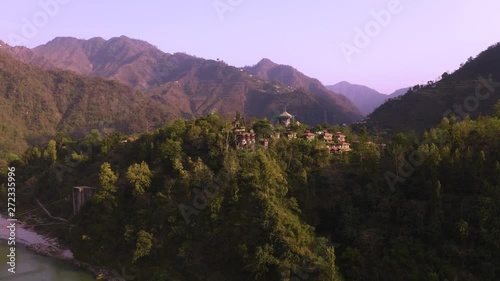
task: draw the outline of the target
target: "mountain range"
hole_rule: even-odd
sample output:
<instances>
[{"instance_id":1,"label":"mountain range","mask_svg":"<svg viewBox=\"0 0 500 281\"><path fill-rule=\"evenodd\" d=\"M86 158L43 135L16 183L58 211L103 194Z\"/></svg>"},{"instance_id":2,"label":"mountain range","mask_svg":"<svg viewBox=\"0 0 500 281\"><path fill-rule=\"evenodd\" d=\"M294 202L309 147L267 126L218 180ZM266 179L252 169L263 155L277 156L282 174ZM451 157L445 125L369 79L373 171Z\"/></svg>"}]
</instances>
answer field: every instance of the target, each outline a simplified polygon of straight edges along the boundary
<instances>
[{"instance_id":1,"label":"mountain range","mask_svg":"<svg viewBox=\"0 0 500 281\"><path fill-rule=\"evenodd\" d=\"M302 122L311 125L323 123L351 123L361 119L368 113L368 126L397 131L410 130L421 131L439 122L445 113L456 104L462 105L484 79L499 79L500 49L499 44L492 46L451 74L443 73L443 79L438 82L401 89L390 95L384 95L367 87L343 82L326 87L318 80L307 76L291 66L277 64L268 59L263 59L253 66L239 67L231 66L222 61L204 59L182 53L169 54L144 41L121 36L107 40L98 37L87 40L66 37L59 37L45 44L34 48L12 47L0 41L0 100L3 136L0 142L0 151L22 152L27 146L42 143L59 132L81 137L96 128L108 132L118 130L127 133L151 130L177 118L189 119L215 113L229 117L240 111L245 117L258 118L270 118L286 109ZM498 95L497 90L487 102L482 102L469 114L472 118L482 114L491 114ZM494 82L490 88L499 86Z\"/></svg>"},{"instance_id":2,"label":"mountain range","mask_svg":"<svg viewBox=\"0 0 500 281\"><path fill-rule=\"evenodd\" d=\"M353 84L343 81L333 85L325 86L330 90L337 93L341 94L345 96L358 107L363 115L367 115L374 111L374 109L381 105L389 99L397 97L405 94L410 88L405 88L399 89L389 95L383 94L373 89L363 85Z\"/></svg>"},{"instance_id":3,"label":"mountain range","mask_svg":"<svg viewBox=\"0 0 500 281\"><path fill-rule=\"evenodd\" d=\"M107 40L96 38L84 40L67 37L56 38L44 45L31 49L22 48L22 50L14 53L16 57L27 63L36 64L47 69L58 69L71 71L81 75L91 75L116 80L138 90L162 94L156 96L172 106L178 107L177 111L184 117L200 116L211 112L232 113L239 110L247 117L269 117L287 107L306 123L313 125L324 121L326 115L330 123L347 123L360 119L362 113L347 99L341 95L333 93L324 87L318 80L308 77L290 66L278 65L265 59L252 67L237 68L220 61L208 60L180 53L170 54L163 52L147 42L122 36ZM318 114L308 111L313 107ZM269 90L268 95L258 95ZM255 101L267 103L255 105Z\"/></svg>"},{"instance_id":4,"label":"mountain range","mask_svg":"<svg viewBox=\"0 0 500 281\"><path fill-rule=\"evenodd\" d=\"M0 101L5 109L1 120L3 124L18 124L13 127L4 125L5 137L2 150L20 152L29 145L36 145L61 132L74 136L83 136L93 128L129 132L153 129L177 118L187 119L217 113L223 116L232 116L238 111L246 117L271 118L285 109L294 114L299 121L311 125L327 122L332 123L348 123L362 119L362 114L345 96L331 92L317 80L306 76L290 66L278 65L266 59L251 67L237 68L217 60L208 60L181 53L167 54L148 43L123 36L106 40L99 38L84 40L67 37L56 38L46 44L31 49L24 47L12 47L0 41ZM16 149L11 149L7 135L15 139Z\"/></svg>"}]
</instances>

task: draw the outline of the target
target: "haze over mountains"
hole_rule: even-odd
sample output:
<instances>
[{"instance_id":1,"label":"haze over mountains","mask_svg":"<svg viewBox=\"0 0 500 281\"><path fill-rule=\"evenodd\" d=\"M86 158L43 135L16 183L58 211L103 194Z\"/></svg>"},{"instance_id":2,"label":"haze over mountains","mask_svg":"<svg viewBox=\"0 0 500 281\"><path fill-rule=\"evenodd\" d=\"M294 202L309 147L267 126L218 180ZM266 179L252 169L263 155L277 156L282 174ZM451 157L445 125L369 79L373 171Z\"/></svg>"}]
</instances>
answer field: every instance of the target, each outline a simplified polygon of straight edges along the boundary
<instances>
[{"instance_id":1,"label":"haze over mountains","mask_svg":"<svg viewBox=\"0 0 500 281\"><path fill-rule=\"evenodd\" d=\"M294 114L299 121L312 125L325 122L334 123L350 123L361 119L363 114L345 97L327 90L318 80L308 77L291 67L275 64L265 59L253 67L237 68L220 61L202 59L181 53L167 54L146 42L122 36L108 40L97 38L86 40L65 37L57 38L44 45L31 49L23 47L10 47L2 42L0 49L0 77L3 81L2 104L8 105L3 112L9 124L19 124L14 128L5 128L7 136L16 136L18 149L8 150L20 152L30 144L37 144L53 136L57 131L83 136L92 129L116 129L127 133L152 129L177 118L193 118L212 113L218 113L224 116L232 116L237 110L247 117L270 118L286 109ZM136 114L123 114L123 112L133 112ZM14 114L20 111L26 115Z\"/></svg>"},{"instance_id":2,"label":"haze over mountains","mask_svg":"<svg viewBox=\"0 0 500 281\"><path fill-rule=\"evenodd\" d=\"M399 89L389 95L383 94L373 89L363 85L352 84L346 81L342 81L334 85L325 86L330 90L337 93L344 95L356 105L364 115L367 115L390 98L394 98L403 95L407 92L409 88L405 88Z\"/></svg>"},{"instance_id":3,"label":"haze over mountains","mask_svg":"<svg viewBox=\"0 0 500 281\"><path fill-rule=\"evenodd\" d=\"M307 76L291 66L277 64L266 58L254 65L241 68L228 65L222 61L204 59L182 53L169 54L144 41L121 36L107 40L100 38L84 40L67 37L60 37L35 48L11 47L0 41L1 63L10 67L2 67L1 72L4 83L2 99L4 104L13 106L4 110L5 118L20 125L5 135L22 136L21 148L41 138L45 139L61 130L67 133L83 135L93 128L131 132L152 129L177 118L193 118L213 113L231 117L237 110L247 117L270 118L286 109L291 112L302 122L312 125L323 123L350 123L358 121L370 113L370 125L399 130L426 128L439 122L443 111L464 99L477 83L477 75L499 74L494 66L499 64L499 46L493 46L459 70L431 87L419 86L419 93L410 93L396 100L383 104L387 99L404 94L408 89L401 89L390 95L384 95L368 87L344 82L326 87L318 80ZM486 114L493 112L493 102L481 104L471 115ZM132 120L130 116L118 115L120 111L137 112ZM25 116L13 114L16 110L29 113ZM32 119L31 112L38 112L40 118ZM97 76L111 81L88 77ZM46 110L39 108L41 103Z\"/></svg>"},{"instance_id":4,"label":"haze over mountains","mask_svg":"<svg viewBox=\"0 0 500 281\"><path fill-rule=\"evenodd\" d=\"M175 105L179 106L178 110L183 117L198 116L213 112L226 113L239 111L250 117L269 117L287 107L306 123L314 124L325 121L325 115L329 122L346 123L357 120L362 116L354 105L344 97L330 92L317 80L308 77L291 67L283 66L273 68L272 76L267 76L262 62L251 68L243 68L249 71L258 69L263 73L253 76L235 67L230 66L221 61L207 60L181 53L167 54L146 42L122 36L108 40L97 38L86 40L65 37L57 38L45 44L30 50L23 48L17 57L27 63L33 63L49 69L54 68L72 71L79 74L97 76L114 79L132 87L144 91L155 89L154 93L162 93L158 98L163 99L165 103L171 102L170 96L175 95ZM267 110L260 105L256 109L253 104L256 99L261 102L266 100ZM281 95L254 95L268 90ZM320 106L314 112L320 112L317 116L308 110ZM269 81L263 80L273 80L276 85L269 86Z\"/></svg>"}]
</instances>

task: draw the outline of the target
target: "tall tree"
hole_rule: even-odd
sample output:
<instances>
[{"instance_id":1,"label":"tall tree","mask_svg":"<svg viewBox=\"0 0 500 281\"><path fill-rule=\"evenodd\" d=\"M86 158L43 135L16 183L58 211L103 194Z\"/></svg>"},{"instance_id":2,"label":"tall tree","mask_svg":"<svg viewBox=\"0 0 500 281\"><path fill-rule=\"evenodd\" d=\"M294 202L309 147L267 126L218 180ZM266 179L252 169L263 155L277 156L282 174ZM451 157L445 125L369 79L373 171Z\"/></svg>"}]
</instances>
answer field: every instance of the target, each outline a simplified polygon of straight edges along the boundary
<instances>
[{"instance_id":1,"label":"tall tree","mask_svg":"<svg viewBox=\"0 0 500 281\"><path fill-rule=\"evenodd\" d=\"M116 206L117 203L116 198L117 187L116 186L116 182L118 178L111 168L110 163L106 162L101 165L99 176L99 189L96 195L96 200L101 203L107 201L111 202L112 206Z\"/></svg>"},{"instance_id":2,"label":"tall tree","mask_svg":"<svg viewBox=\"0 0 500 281\"><path fill-rule=\"evenodd\" d=\"M57 160L57 145L55 140L50 140L47 145L47 148L44 150L43 155L43 156L47 161L54 162Z\"/></svg>"},{"instance_id":3,"label":"tall tree","mask_svg":"<svg viewBox=\"0 0 500 281\"><path fill-rule=\"evenodd\" d=\"M136 248L134 252L132 262L134 263L139 259L146 256L150 253L152 246L153 235L143 230L140 230L137 235Z\"/></svg>"},{"instance_id":4,"label":"tall tree","mask_svg":"<svg viewBox=\"0 0 500 281\"><path fill-rule=\"evenodd\" d=\"M342 279L335 263L335 251L333 247L328 247L326 250L326 255L324 259L322 260L321 265L323 270L320 276L320 280L323 281L342 281Z\"/></svg>"},{"instance_id":5,"label":"tall tree","mask_svg":"<svg viewBox=\"0 0 500 281\"><path fill-rule=\"evenodd\" d=\"M148 165L144 161L139 164L134 164L129 167L126 174L126 178L129 183L133 186L133 193L134 197L138 197L142 196L149 187L150 187L151 183L152 172L150 170Z\"/></svg>"}]
</instances>

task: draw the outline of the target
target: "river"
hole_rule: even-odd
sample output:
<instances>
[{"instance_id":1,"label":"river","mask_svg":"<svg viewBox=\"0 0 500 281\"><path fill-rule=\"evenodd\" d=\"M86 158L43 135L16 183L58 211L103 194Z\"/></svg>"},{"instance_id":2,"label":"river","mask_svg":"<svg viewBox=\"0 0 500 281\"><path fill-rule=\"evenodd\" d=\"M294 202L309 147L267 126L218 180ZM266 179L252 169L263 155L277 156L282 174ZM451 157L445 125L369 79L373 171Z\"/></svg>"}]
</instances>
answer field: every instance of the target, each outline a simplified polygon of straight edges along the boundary
<instances>
[{"instance_id":1,"label":"river","mask_svg":"<svg viewBox=\"0 0 500 281\"><path fill-rule=\"evenodd\" d=\"M8 272L9 265L7 264L8 258L7 258L9 247L6 240L0 240L0 280L19 281L95 281L93 275L80 269L68 262L56 260L51 258L39 256L29 251L23 245L16 245L16 273L12 273Z\"/></svg>"},{"instance_id":2,"label":"river","mask_svg":"<svg viewBox=\"0 0 500 281\"><path fill-rule=\"evenodd\" d=\"M17 226L15 231L16 235L16 241L15 250L16 256L15 273L11 273L7 270L11 267L7 263L9 259L7 256L11 252L6 240L10 234L8 227L9 223L4 217L0 216L0 280L25 281L95 281L93 275L78 268L68 261L63 261L52 258L40 256L26 249L24 245L41 244L49 245L55 243L53 240L38 234L31 230L22 228L20 222ZM69 250L65 250L63 256L67 259L71 260L73 256Z\"/></svg>"}]
</instances>

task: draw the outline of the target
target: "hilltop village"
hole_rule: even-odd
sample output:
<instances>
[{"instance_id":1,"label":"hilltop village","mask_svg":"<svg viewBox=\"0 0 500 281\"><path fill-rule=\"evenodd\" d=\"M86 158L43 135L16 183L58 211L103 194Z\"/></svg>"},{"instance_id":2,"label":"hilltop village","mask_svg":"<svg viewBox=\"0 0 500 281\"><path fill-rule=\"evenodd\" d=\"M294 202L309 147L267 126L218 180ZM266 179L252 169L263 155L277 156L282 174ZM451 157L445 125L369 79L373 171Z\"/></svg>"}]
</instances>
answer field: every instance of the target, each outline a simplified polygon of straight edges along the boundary
<instances>
[{"instance_id":1,"label":"hilltop village","mask_svg":"<svg viewBox=\"0 0 500 281\"><path fill-rule=\"evenodd\" d=\"M238 149L253 149L257 143L267 148L270 140L284 138L290 140L302 138L309 141L322 140L325 148L329 150L332 153L340 153L352 151L351 144L346 141L346 136L341 132L337 132L334 134L325 130L314 132L307 130L301 134L294 130L293 125L300 125L300 122L295 120L294 116L285 110L283 113L273 117L274 126L268 134L264 136L256 134L253 129L247 130L245 127L244 122L240 115L237 113L232 124L232 131L234 138L235 147Z\"/></svg>"}]
</instances>

